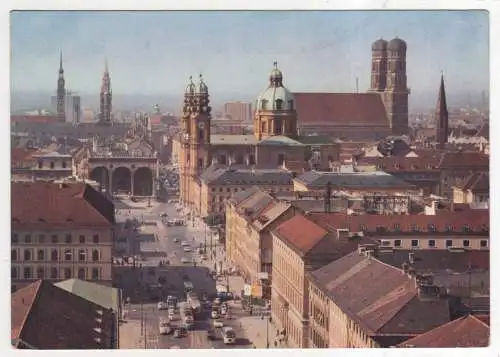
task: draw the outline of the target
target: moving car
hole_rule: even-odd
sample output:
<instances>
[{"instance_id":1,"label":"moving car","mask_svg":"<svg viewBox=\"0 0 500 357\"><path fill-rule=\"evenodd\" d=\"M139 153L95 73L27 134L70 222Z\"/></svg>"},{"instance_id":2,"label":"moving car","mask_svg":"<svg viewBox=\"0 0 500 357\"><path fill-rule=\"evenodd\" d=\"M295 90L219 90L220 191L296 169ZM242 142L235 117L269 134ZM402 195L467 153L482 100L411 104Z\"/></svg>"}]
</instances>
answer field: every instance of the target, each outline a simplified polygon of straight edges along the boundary
<instances>
[{"instance_id":1,"label":"moving car","mask_svg":"<svg viewBox=\"0 0 500 357\"><path fill-rule=\"evenodd\" d=\"M218 319L220 316L219 312L217 311L219 310L214 310L216 309L212 310L211 314L211 318L214 319Z\"/></svg>"},{"instance_id":2,"label":"moving car","mask_svg":"<svg viewBox=\"0 0 500 357\"><path fill-rule=\"evenodd\" d=\"M224 344L234 344L236 341L236 335L234 331L231 327L225 327L223 330L223 338Z\"/></svg>"},{"instance_id":3,"label":"moving car","mask_svg":"<svg viewBox=\"0 0 500 357\"><path fill-rule=\"evenodd\" d=\"M185 248L184 246L184 252L191 252L191 248L186 246Z\"/></svg>"},{"instance_id":4,"label":"moving car","mask_svg":"<svg viewBox=\"0 0 500 357\"><path fill-rule=\"evenodd\" d=\"M224 326L223 321L218 319L217 319L213 321L213 324L214 328L223 328Z\"/></svg>"},{"instance_id":5,"label":"moving car","mask_svg":"<svg viewBox=\"0 0 500 357\"><path fill-rule=\"evenodd\" d=\"M173 330L171 326L168 321L161 321L159 325L159 334L162 335L166 335L172 333Z\"/></svg>"},{"instance_id":6,"label":"moving car","mask_svg":"<svg viewBox=\"0 0 500 357\"><path fill-rule=\"evenodd\" d=\"M187 336L187 332L186 328L182 327L178 327L174 332L174 336L175 338L179 338L186 337Z\"/></svg>"},{"instance_id":7,"label":"moving car","mask_svg":"<svg viewBox=\"0 0 500 357\"><path fill-rule=\"evenodd\" d=\"M181 246L185 247L190 246L190 243L186 241L183 241L181 244Z\"/></svg>"},{"instance_id":8,"label":"moving car","mask_svg":"<svg viewBox=\"0 0 500 357\"><path fill-rule=\"evenodd\" d=\"M178 238L174 238L173 241L175 243L177 243L181 240Z\"/></svg>"},{"instance_id":9,"label":"moving car","mask_svg":"<svg viewBox=\"0 0 500 357\"><path fill-rule=\"evenodd\" d=\"M157 306L158 310L163 310L167 309L167 304L165 302L161 301L159 301Z\"/></svg>"},{"instance_id":10,"label":"moving car","mask_svg":"<svg viewBox=\"0 0 500 357\"><path fill-rule=\"evenodd\" d=\"M217 339L217 335L215 330L211 329L207 331L207 339L210 340L215 340Z\"/></svg>"},{"instance_id":11,"label":"moving car","mask_svg":"<svg viewBox=\"0 0 500 357\"><path fill-rule=\"evenodd\" d=\"M168 315L168 319L171 321L175 321L176 317L175 312L173 311L169 311Z\"/></svg>"}]
</instances>

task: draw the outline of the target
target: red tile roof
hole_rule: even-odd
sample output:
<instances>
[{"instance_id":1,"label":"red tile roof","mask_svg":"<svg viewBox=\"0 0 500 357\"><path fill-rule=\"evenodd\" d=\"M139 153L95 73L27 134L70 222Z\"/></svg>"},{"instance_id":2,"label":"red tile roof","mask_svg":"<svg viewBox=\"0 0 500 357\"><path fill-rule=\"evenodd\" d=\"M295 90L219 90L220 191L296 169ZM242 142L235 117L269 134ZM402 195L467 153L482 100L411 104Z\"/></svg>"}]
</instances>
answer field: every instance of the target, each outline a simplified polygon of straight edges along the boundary
<instances>
[{"instance_id":1,"label":"red tile roof","mask_svg":"<svg viewBox=\"0 0 500 357\"><path fill-rule=\"evenodd\" d=\"M58 227L75 226L106 227L114 226L114 204L89 185L82 183L69 183L61 184L41 182L11 182L11 213L13 229L20 227L27 228L44 227L48 226L52 228Z\"/></svg>"},{"instance_id":2,"label":"red tile roof","mask_svg":"<svg viewBox=\"0 0 500 357\"><path fill-rule=\"evenodd\" d=\"M425 155L420 157L400 157L396 156L380 157L363 157L357 160L358 165L373 165L386 172L421 171L437 171L441 157L439 156L430 156Z\"/></svg>"},{"instance_id":3,"label":"red tile roof","mask_svg":"<svg viewBox=\"0 0 500 357\"><path fill-rule=\"evenodd\" d=\"M54 123L58 121L58 119L56 116L46 115L11 115L11 122L27 122L50 123Z\"/></svg>"},{"instance_id":4,"label":"red tile roof","mask_svg":"<svg viewBox=\"0 0 500 357\"><path fill-rule=\"evenodd\" d=\"M47 281L40 280L13 293L11 299L11 339L13 344L19 348L54 349L96 349L111 348L113 322L114 318L111 312L91 302L58 287ZM101 338L100 343L96 338ZM95 329L101 328L100 332ZM100 323L97 319L101 319Z\"/></svg>"},{"instance_id":5,"label":"red tile roof","mask_svg":"<svg viewBox=\"0 0 500 357\"><path fill-rule=\"evenodd\" d=\"M35 161L32 157L33 154L37 152L37 150L35 149L17 148L12 148L11 151L11 167L21 167L25 166L27 162L31 161Z\"/></svg>"},{"instance_id":6,"label":"red tile roof","mask_svg":"<svg viewBox=\"0 0 500 357\"><path fill-rule=\"evenodd\" d=\"M457 187L463 190L469 190L476 193L485 193L489 192L489 177L488 173L484 172L475 172L469 176L460 184Z\"/></svg>"},{"instance_id":7,"label":"red tile roof","mask_svg":"<svg viewBox=\"0 0 500 357\"><path fill-rule=\"evenodd\" d=\"M452 229L454 233L463 231L464 225L467 225L471 232L485 232L489 231L490 221L489 210L478 209L458 212L444 212L437 215L422 215L418 214L402 215L350 215L343 213L311 213L308 217L315 222L330 229L336 229L349 228L352 232L363 231L373 233L378 233L382 235L391 232L404 232L408 233L415 232L447 232Z\"/></svg>"},{"instance_id":8,"label":"red tile roof","mask_svg":"<svg viewBox=\"0 0 500 357\"><path fill-rule=\"evenodd\" d=\"M398 345L397 347L438 348L471 347L488 347L489 343L490 330L489 325L473 315L469 315L455 320L435 328L427 332L410 339Z\"/></svg>"},{"instance_id":9,"label":"red tile roof","mask_svg":"<svg viewBox=\"0 0 500 357\"><path fill-rule=\"evenodd\" d=\"M378 93L294 93L297 114L300 125L316 124L327 125L360 125L387 126L388 122L387 115L381 97Z\"/></svg>"},{"instance_id":10,"label":"red tile roof","mask_svg":"<svg viewBox=\"0 0 500 357\"><path fill-rule=\"evenodd\" d=\"M489 155L477 152L445 152L442 157L439 166L442 169L459 169L463 167L478 170L485 171L489 171Z\"/></svg>"},{"instance_id":11,"label":"red tile roof","mask_svg":"<svg viewBox=\"0 0 500 357\"><path fill-rule=\"evenodd\" d=\"M306 254L328 234L328 232L320 226L311 221L302 215L299 214L284 222L276 228L274 232L302 254Z\"/></svg>"}]
</instances>

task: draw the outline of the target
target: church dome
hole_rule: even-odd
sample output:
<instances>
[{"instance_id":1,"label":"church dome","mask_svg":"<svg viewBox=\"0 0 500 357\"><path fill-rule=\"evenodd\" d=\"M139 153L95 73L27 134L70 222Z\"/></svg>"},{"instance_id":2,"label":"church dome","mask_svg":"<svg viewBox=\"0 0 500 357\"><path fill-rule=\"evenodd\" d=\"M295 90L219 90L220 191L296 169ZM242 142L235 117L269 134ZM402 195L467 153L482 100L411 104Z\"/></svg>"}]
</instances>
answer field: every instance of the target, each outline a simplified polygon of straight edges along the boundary
<instances>
[{"instance_id":1,"label":"church dome","mask_svg":"<svg viewBox=\"0 0 500 357\"><path fill-rule=\"evenodd\" d=\"M190 76L189 79L189 83L185 90L185 93L188 94L194 94L195 92L195 87L196 87L192 80L192 76Z\"/></svg>"},{"instance_id":2,"label":"church dome","mask_svg":"<svg viewBox=\"0 0 500 357\"><path fill-rule=\"evenodd\" d=\"M196 93L203 94L208 94L208 87L205 82L204 83L201 73L199 77L199 82L196 89Z\"/></svg>"},{"instance_id":3,"label":"church dome","mask_svg":"<svg viewBox=\"0 0 500 357\"><path fill-rule=\"evenodd\" d=\"M256 110L270 111L281 110L294 110L294 96L287 88L283 86L283 73L278 69L276 61L274 64L274 68L270 74L269 79L269 87L261 93L257 99L256 104Z\"/></svg>"},{"instance_id":4,"label":"church dome","mask_svg":"<svg viewBox=\"0 0 500 357\"><path fill-rule=\"evenodd\" d=\"M372 50L375 51L386 50L387 48L388 42L386 41L381 38L372 43Z\"/></svg>"},{"instance_id":5,"label":"church dome","mask_svg":"<svg viewBox=\"0 0 500 357\"><path fill-rule=\"evenodd\" d=\"M391 50L406 50L407 44L406 46L406 42L398 38L393 38L388 44L388 49Z\"/></svg>"}]
</instances>

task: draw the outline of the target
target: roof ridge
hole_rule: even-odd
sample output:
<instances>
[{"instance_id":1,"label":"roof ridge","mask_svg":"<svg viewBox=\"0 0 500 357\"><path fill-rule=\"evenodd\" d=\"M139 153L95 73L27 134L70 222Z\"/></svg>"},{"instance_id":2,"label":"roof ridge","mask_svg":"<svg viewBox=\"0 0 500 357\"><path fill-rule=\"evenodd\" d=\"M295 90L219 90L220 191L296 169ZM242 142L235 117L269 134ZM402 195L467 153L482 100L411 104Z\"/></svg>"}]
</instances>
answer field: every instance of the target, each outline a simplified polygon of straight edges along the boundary
<instances>
[{"instance_id":1,"label":"roof ridge","mask_svg":"<svg viewBox=\"0 0 500 357\"><path fill-rule=\"evenodd\" d=\"M27 288L32 285L37 287L36 288L34 296L34 297L26 314L23 318L23 320L19 329L18 335L17 339L22 342L22 335L24 327L28 320L31 314L31 311L33 307L38 300L40 295L40 291L44 280L40 279L34 283L27 286L26 288Z\"/></svg>"}]
</instances>

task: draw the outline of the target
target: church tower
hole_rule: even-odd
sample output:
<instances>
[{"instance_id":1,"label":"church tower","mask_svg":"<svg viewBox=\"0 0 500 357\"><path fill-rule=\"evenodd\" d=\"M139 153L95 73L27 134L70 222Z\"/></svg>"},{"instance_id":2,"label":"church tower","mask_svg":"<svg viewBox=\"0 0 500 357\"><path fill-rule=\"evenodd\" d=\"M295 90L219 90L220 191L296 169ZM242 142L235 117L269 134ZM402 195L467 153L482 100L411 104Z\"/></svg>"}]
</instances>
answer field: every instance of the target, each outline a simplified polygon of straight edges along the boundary
<instances>
[{"instance_id":1,"label":"church tower","mask_svg":"<svg viewBox=\"0 0 500 357\"><path fill-rule=\"evenodd\" d=\"M58 121L65 122L65 83L63 66L62 61L62 50L60 53L60 64L57 84L56 99L56 109Z\"/></svg>"},{"instance_id":2,"label":"church tower","mask_svg":"<svg viewBox=\"0 0 500 357\"><path fill-rule=\"evenodd\" d=\"M196 200L192 196L195 191L196 180L205 170L211 163L210 141L211 111L208 88L200 73L199 82L195 84L190 76L190 81L185 90L182 123L182 133L181 141L183 146L181 157L181 200L189 205L193 205Z\"/></svg>"},{"instance_id":3,"label":"church tower","mask_svg":"<svg viewBox=\"0 0 500 357\"><path fill-rule=\"evenodd\" d=\"M408 135L408 102L409 90L407 87L406 62L406 54L407 46L405 42L398 37L388 42L387 47L387 61L385 86L384 88L382 79L375 83L378 91L383 90L382 96L384 104L388 117L390 127L393 135ZM382 73L384 60L381 60L380 70L378 77L380 80ZM378 53L384 53L377 49ZM372 82L372 88L374 83Z\"/></svg>"},{"instance_id":4,"label":"church tower","mask_svg":"<svg viewBox=\"0 0 500 357\"><path fill-rule=\"evenodd\" d=\"M107 125L111 124L112 97L111 82L109 73L107 60L105 60L105 70L102 79L100 95L100 115L99 122L102 124L107 124Z\"/></svg>"},{"instance_id":5,"label":"church tower","mask_svg":"<svg viewBox=\"0 0 500 357\"><path fill-rule=\"evenodd\" d=\"M444 78L441 74L441 80L438 97L436 109L435 113L436 127L436 140L438 149L444 149L445 145L448 141L448 133L449 131L448 114L444 82Z\"/></svg>"},{"instance_id":6,"label":"church tower","mask_svg":"<svg viewBox=\"0 0 500 357\"><path fill-rule=\"evenodd\" d=\"M371 76L371 84L370 91L375 92L384 92L386 88L387 70L387 47L388 43L381 38L372 44L372 53Z\"/></svg>"},{"instance_id":7,"label":"church tower","mask_svg":"<svg viewBox=\"0 0 500 357\"><path fill-rule=\"evenodd\" d=\"M270 74L269 79L269 87L261 93L257 100L254 117L254 135L259 141L268 137L280 135L286 136L296 140L298 136L297 117L294 102L294 96L283 84L283 73L278 69L277 62L274 62L274 68Z\"/></svg>"}]
</instances>

